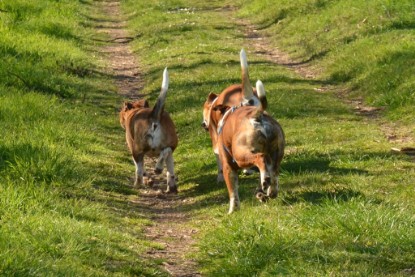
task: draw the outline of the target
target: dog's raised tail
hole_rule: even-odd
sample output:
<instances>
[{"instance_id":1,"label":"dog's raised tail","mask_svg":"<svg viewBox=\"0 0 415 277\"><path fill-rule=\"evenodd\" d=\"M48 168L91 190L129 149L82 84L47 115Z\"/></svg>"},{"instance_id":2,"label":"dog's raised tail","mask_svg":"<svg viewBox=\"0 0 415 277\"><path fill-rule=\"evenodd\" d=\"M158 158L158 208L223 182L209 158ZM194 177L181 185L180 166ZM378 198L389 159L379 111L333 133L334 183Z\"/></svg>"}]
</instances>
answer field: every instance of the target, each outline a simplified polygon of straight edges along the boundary
<instances>
[{"instance_id":1,"label":"dog's raised tail","mask_svg":"<svg viewBox=\"0 0 415 277\"><path fill-rule=\"evenodd\" d=\"M244 96L245 99L248 100L252 99L254 96L252 86L250 82L249 77L248 66L246 53L244 49L242 49L240 53L240 59L242 75L242 88Z\"/></svg>"},{"instance_id":2,"label":"dog's raised tail","mask_svg":"<svg viewBox=\"0 0 415 277\"><path fill-rule=\"evenodd\" d=\"M256 83L256 86L257 94L261 104L258 108L261 112L265 111L267 108L267 104L268 106L266 95L264 86L262 82L263 81L258 80Z\"/></svg>"},{"instance_id":3,"label":"dog's raised tail","mask_svg":"<svg viewBox=\"0 0 415 277\"><path fill-rule=\"evenodd\" d=\"M160 93L156 103L152 111L152 115L156 120L160 120L161 115L164 109L164 106L168 88L169 82L169 76L167 68L167 66L164 70L163 75L163 79Z\"/></svg>"}]
</instances>

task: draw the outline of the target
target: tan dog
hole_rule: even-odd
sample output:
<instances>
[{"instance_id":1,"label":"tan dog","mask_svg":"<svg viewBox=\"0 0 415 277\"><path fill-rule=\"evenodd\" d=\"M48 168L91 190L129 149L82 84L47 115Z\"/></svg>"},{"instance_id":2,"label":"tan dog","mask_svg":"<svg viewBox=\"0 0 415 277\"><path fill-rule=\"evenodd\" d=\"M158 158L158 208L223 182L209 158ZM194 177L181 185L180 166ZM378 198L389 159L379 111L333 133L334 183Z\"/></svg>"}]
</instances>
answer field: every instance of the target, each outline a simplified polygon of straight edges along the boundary
<instances>
[{"instance_id":1,"label":"tan dog","mask_svg":"<svg viewBox=\"0 0 415 277\"><path fill-rule=\"evenodd\" d=\"M232 106L262 106L262 108L266 110L267 100L264 94L260 101L257 95L257 90L252 87L249 78L247 58L244 50L242 49L240 53L240 59L242 75L242 84L232 85L228 87L218 95L211 93L209 94L208 98L204 104L204 109L202 127L209 132L217 162L218 170L217 182L224 182L222 166L218 156L219 152L217 143L218 139L218 135L217 130L219 121L223 114L221 109L217 109L217 107Z\"/></svg>"},{"instance_id":2,"label":"tan dog","mask_svg":"<svg viewBox=\"0 0 415 277\"><path fill-rule=\"evenodd\" d=\"M283 131L279 123L270 116L264 112L263 106L243 106L238 108L220 105L214 108L206 107L204 112L209 113L216 113L219 109L223 115L218 123L217 138L217 144L219 160L223 166L223 172L230 199L230 204L229 213L233 212L240 207L238 191L238 170L242 168L249 168L256 165L260 171L260 184L256 196L262 202L268 199L277 197L279 187L278 183L278 179L280 164L284 154L285 140ZM261 81L257 81L257 88L258 96L260 100L265 97L265 90Z\"/></svg>"},{"instance_id":3,"label":"tan dog","mask_svg":"<svg viewBox=\"0 0 415 277\"><path fill-rule=\"evenodd\" d=\"M165 162L167 169L167 192L176 193L177 189L174 172L174 167L173 152L177 146L178 140L174 124L168 113L163 110L169 82L167 67L163 74L163 80L160 94L154 107L150 109L148 102L143 99L133 102L125 102L120 113L120 123L126 132L126 139L128 147L133 157L136 168L135 180L134 187L143 184L143 177L147 175L144 169L144 155L152 157L159 157L154 171L158 174L162 172Z\"/></svg>"}]
</instances>

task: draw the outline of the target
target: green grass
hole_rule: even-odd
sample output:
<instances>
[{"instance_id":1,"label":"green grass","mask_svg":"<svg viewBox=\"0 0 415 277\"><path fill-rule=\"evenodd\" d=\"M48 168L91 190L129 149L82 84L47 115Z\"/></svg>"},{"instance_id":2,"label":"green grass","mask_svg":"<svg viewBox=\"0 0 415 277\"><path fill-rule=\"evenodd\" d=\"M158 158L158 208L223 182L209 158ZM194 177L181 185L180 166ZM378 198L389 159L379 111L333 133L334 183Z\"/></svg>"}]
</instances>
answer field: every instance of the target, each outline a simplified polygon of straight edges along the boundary
<instances>
[{"instance_id":1,"label":"green grass","mask_svg":"<svg viewBox=\"0 0 415 277\"><path fill-rule=\"evenodd\" d=\"M139 58L146 97L154 104L160 88L162 70L167 66L171 75L166 107L175 121L180 141L175 156L180 194L188 200L179 209L191 219L187 227L198 229L199 253L191 253L199 262L205 276L347 275L403 275L413 273L415 261L415 213L413 180L415 176L413 158L390 153L391 144L376 122L357 115L332 92L319 93L314 89L328 83L350 88L352 96L363 95L369 103L388 107L387 117L408 122L413 116L412 31L413 7L412 2L376 1L295 1L236 1L160 0L144 1L122 0L123 9L129 20L130 33L137 37L131 45ZM0 174L0 275L13 276L44 275L83 276L161 276L168 275L156 266L162 261L148 261L143 254L149 247L161 247L143 238L143 229L150 221L133 202L137 192L130 188L133 166L124 144L124 136L117 117L120 100L108 76L102 73L94 51L99 46L92 26L104 17L96 11L94 1L18 1L0 1ZM243 47L247 50L251 80L262 79L267 91L270 112L283 126L287 140L287 152L282 165L280 197L266 204L259 203L254 196L258 175L240 177L241 211L227 217L228 199L225 184L216 184L216 164L207 133L200 127L202 105L209 92L219 92L227 86L240 81L239 51ZM281 46L298 60L312 59L312 65L323 69L316 80L308 80L255 54L233 16L249 18L269 35L271 45Z\"/></svg>"},{"instance_id":2,"label":"green grass","mask_svg":"<svg viewBox=\"0 0 415 277\"><path fill-rule=\"evenodd\" d=\"M90 1L67 1L0 1L0 121L2 126L0 133L0 276L92 276L160 275L160 271L149 261L138 258L153 244L142 237L142 228L149 222L130 201L136 194L126 185L131 172L121 134L117 124L117 111L120 100L115 94L110 80L100 72L100 65L90 52L97 47L93 41L94 31L88 26L89 20L83 15L94 11Z\"/></svg>"},{"instance_id":3,"label":"green grass","mask_svg":"<svg viewBox=\"0 0 415 277\"><path fill-rule=\"evenodd\" d=\"M358 44L334 45L328 38L324 41L309 40L307 47L302 47L295 39L313 37L315 33L302 30L294 33L295 25L286 30L275 23L267 25L266 20L278 13L268 14L287 6L292 5L293 20L302 20L303 28L312 28L301 15L315 16L315 24L321 24L319 9L335 6L338 2L316 5L315 11L296 2L282 1L279 5L264 1L242 2L159 1L142 4L126 0L123 7L130 16L131 34L141 36L133 44L134 51L139 55L146 84L143 92L154 100L158 92L162 69L168 65L171 78L166 108L171 112L179 131L180 144L175 153L181 193L195 199L181 208L193 216L192 225L202 226L199 238L200 253L195 254L201 264L203 273L207 276L346 275L401 275L412 270L415 259L413 185L415 173L412 158L390 154L390 148L395 145L388 142L380 127L374 122L354 114L353 109L339 100L334 92L320 93L314 90L322 85L334 83L352 88L354 94L362 93L363 85L368 82L382 86L377 79L382 67L377 65L369 71L362 70L349 78L335 77L333 69L340 57L332 58L344 45L344 60L356 50L356 58L391 48L391 44L379 44L375 50L362 49L358 52ZM240 81L238 53L242 47L248 50L251 80L261 79L264 83L269 101L269 112L283 125L287 140L287 153L282 166L280 198L263 206L253 196L259 176L242 177L240 181L241 211L231 216L227 216L228 197L224 184L215 184L216 167L208 136L200 127L202 104L209 92L219 92L227 86ZM314 55L313 64L326 68L317 80L305 80L284 68L269 62L254 54L254 50L244 38L241 28L232 18L227 5L242 7L233 14L252 19L266 30L272 43L281 44L296 58L306 59ZM393 68L380 79L385 83L395 77ZM402 86L410 87L412 77L396 76L402 79ZM355 73L354 61L350 60L348 64L337 64ZM360 59L359 68L366 62L378 63L378 59ZM402 61L388 60L397 69ZM390 110L406 109L404 104L396 108L391 105ZM367 99L373 98L372 91L367 91ZM413 67L401 68L408 74ZM407 110L407 116L413 116L413 111ZM287 9L286 16L291 15L291 8ZM324 50L327 54L317 55ZM412 30L407 30L408 38Z\"/></svg>"},{"instance_id":4,"label":"green grass","mask_svg":"<svg viewBox=\"0 0 415 277\"><path fill-rule=\"evenodd\" d=\"M320 77L332 83L345 85L352 90L351 97L362 97L370 105L386 107L386 115L395 120L400 120L407 124L413 124L412 106L415 102L415 78L413 72L413 65L415 61L414 50L415 4L411 0L397 1L374 0L368 1L327 1L323 0L275 1L259 0L255 1L241 1L242 8L238 15L248 17L258 24L262 33L269 34L272 42L280 46L299 61L311 61L316 68L324 68Z\"/></svg>"}]
</instances>

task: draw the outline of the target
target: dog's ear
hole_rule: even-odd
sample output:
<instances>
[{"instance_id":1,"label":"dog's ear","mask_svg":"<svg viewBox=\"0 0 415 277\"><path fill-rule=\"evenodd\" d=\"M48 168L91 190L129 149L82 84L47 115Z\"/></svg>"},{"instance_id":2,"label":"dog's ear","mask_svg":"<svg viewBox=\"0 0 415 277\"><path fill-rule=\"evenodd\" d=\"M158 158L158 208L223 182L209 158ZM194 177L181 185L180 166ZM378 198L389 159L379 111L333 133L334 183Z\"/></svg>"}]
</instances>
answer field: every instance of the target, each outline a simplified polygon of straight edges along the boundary
<instances>
[{"instance_id":1,"label":"dog's ear","mask_svg":"<svg viewBox=\"0 0 415 277\"><path fill-rule=\"evenodd\" d=\"M208 103L212 103L217 97L218 96L214 93L209 93L207 100Z\"/></svg>"},{"instance_id":2,"label":"dog's ear","mask_svg":"<svg viewBox=\"0 0 415 277\"><path fill-rule=\"evenodd\" d=\"M213 111L220 111L222 115L223 114L230 108L230 107L226 105L218 104L220 105L215 106L213 109Z\"/></svg>"},{"instance_id":3,"label":"dog's ear","mask_svg":"<svg viewBox=\"0 0 415 277\"><path fill-rule=\"evenodd\" d=\"M133 107L136 108L149 108L149 104L147 100L143 99L140 99L133 103Z\"/></svg>"},{"instance_id":4,"label":"dog's ear","mask_svg":"<svg viewBox=\"0 0 415 277\"><path fill-rule=\"evenodd\" d=\"M125 101L122 108L122 111L127 111L133 108L133 104L129 102Z\"/></svg>"}]
</instances>

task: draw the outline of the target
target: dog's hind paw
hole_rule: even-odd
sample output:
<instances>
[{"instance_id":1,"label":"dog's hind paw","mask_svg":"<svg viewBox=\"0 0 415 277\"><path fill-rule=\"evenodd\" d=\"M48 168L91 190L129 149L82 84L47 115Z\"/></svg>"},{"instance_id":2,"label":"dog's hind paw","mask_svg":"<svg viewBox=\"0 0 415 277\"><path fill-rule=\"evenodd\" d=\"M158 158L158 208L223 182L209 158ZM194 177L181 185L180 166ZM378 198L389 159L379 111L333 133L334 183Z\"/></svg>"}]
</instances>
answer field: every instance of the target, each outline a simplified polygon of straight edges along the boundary
<instances>
[{"instance_id":1,"label":"dog's hind paw","mask_svg":"<svg viewBox=\"0 0 415 277\"><path fill-rule=\"evenodd\" d=\"M264 203L268 201L269 199L269 198L263 191L259 191L257 192L256 193L256 197L260 202Z\"/></svg>"},{"instance_id":2,"label":"dog's hind paw","mask_svg":"<svg viewBox=\"0 0 415 277\"><path fill-rule=\"evenodd\" d=\"M154 180L152 178L148 177L145 176L143 179L143 184L146 186L150 186L150 187L154 185Z\"/></svg>"},{"instance_id":3,"label":"dog's hind paw","mask_svg":"<svg viewBox=\"0 0 415 277\"><path fill-rule=\"evenodd\" d=\"M168 186L165 192L166 193L173 194L177 194L178 192L177 186Z\"/></svg>"}]
</instances>

